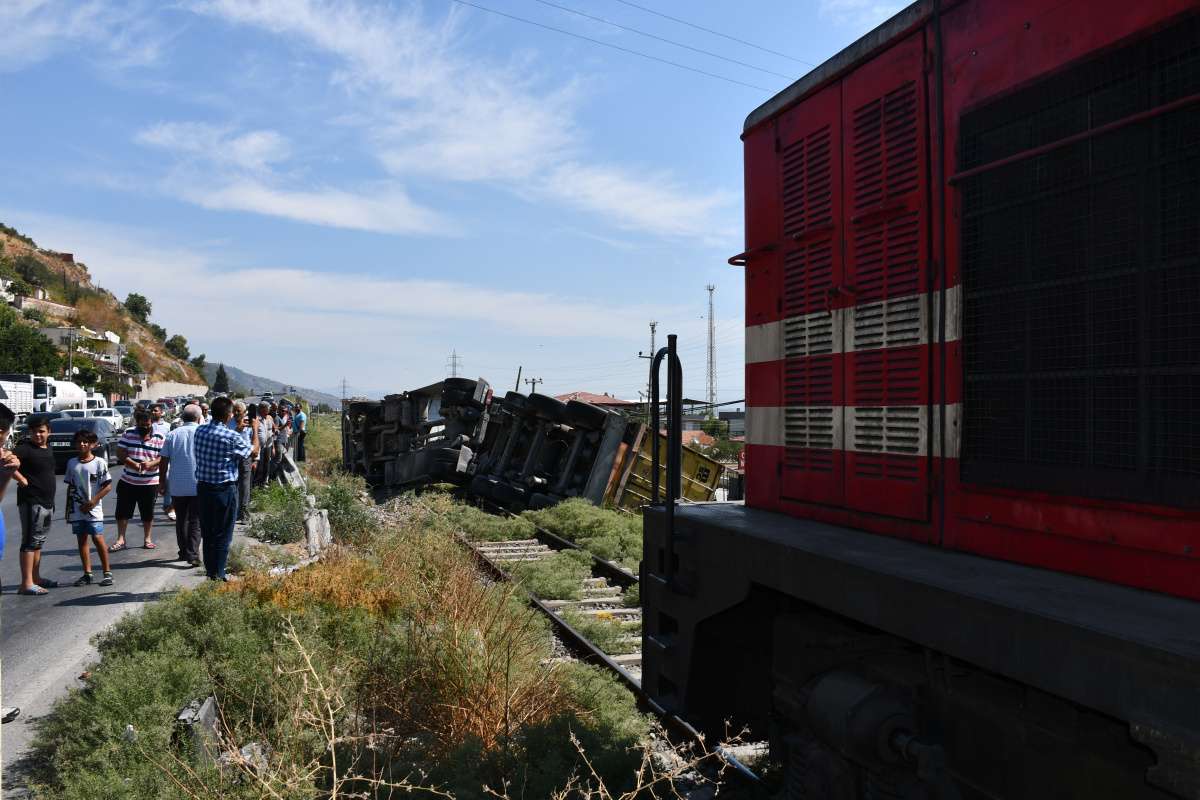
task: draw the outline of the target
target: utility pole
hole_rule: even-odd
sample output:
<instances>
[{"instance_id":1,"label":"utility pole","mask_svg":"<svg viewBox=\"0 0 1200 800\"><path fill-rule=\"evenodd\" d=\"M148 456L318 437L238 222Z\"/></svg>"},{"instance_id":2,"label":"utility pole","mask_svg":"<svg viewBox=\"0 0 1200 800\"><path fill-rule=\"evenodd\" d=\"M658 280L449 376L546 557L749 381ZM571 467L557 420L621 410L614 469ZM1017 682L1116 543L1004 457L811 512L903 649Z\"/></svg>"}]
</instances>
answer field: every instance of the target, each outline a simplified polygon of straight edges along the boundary
<instances>
[{"instance_id":1,"label":"utility pole","mask_svg":"<svg viewBox=\"0 0 1200 800\"><path fill-rule=\"evenodd\" d=\"M523 369L523 365L519 365L516 380L514 391L519 392L520 388L521 380L521 376Z\"/></svg>"},{"instance_id":2,"label":"utility pole","mask_svg":"<svg viewBox=\"0 0 1200 800\"><path fill-rule=\"evenodd\" d=\"M707 401L709 405L709 419L715 417L716 391L715 340L714 293L715 285L709 283L706 287L709 296L708 303L707 392Z\"/></svg>"},{"instance_id":3,"label":"utility pole","mask_svg":"<svg viewBox=\"0 0 1200 800\"><path fill-rule=\"evenodd\" d=\"M73 362L74 344L75 332L73 328L68 331L68 372L67 379L72 380L74 375L73 368ZM65 266L64 268L64 279L65 277Z\"/></svg>"},{"instance_id":4,"label":"utility pole","mask_svg":"<svg viewBox=\"0 0 1200 800\"><path fill-rule=\"evenodd\" d=\"M537 391L537 385L544 382L544 380L540 378L526 378L525 381L526 384L531 386L530 392L531 394Z\"/></svg>"},{"instance_id":5,"label":"utility pole","mask_svg":"<svg viewBox=\"0 0 1200 800\"><path fill-rule=\"evenodd\" d=\"M347 381L344 376L341 383L342 385L342 401L344 406L347 397Z\"/></svg>"},{"instance_id":6,"label":"utility pole","mask_svg":"<svg viewBox=\"0 0 1200 800\"><path fill-rule=\"evenodd\" d=\"M456 348L449 357L446 366L449 373L448 377L458 377L462 361L461 357L457 356Z\"/></svg>"},{"instance_id":7,"label":"utility pole","mask_svg":"<svg viewBox=\"0 0 1200 800\"><path fill-rule=\"evenodd\" d=\"M656 335L657 321L652 321L649 323L650 331L650 349L648 355L639 352L638 357L650 360L650 369L648 370L647 389L645 394L646 400L646 419L649 423L650 415L651 392L653 369L653 361L656 350Z\"/></svg>"}]
</instances>

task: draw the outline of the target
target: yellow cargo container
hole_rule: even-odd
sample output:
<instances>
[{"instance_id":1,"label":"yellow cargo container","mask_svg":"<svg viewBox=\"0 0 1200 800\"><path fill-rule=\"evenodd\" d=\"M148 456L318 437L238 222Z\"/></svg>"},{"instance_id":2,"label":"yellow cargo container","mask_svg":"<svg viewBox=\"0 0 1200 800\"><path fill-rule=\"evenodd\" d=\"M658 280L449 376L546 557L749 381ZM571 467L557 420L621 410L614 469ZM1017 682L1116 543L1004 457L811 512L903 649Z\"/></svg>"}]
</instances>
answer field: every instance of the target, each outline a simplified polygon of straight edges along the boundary
<instances>
[{"instance_id":1,"label":"yellow cargo container","mask_svg":"<svg viewBox=\"0 0 1200 800\"><path fill-rule=\"evenodd\" d=\"M631 441L623 442L612 472L605 498L605 505L632 512L651 502L652 442L648 426L638 425ZM682 469L681 482L682 502L703 502L713 500L724 466L717 461L685 445L682 449ZM665 496L666 488L667 435L659 431L660 453L659 477L660 481L660 496Z\"/></svg>"}]
</instances>

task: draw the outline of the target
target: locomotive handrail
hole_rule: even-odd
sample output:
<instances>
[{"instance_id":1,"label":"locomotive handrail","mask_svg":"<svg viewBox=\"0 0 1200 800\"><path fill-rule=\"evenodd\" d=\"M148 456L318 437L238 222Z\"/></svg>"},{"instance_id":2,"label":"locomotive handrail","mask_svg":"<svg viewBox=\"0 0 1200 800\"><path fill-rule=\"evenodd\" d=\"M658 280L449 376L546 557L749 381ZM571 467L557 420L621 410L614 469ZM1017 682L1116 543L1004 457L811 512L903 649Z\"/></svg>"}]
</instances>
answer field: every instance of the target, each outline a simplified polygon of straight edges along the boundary
<instances>
[{"instance_id":1,"label":"locomotive handrail","mask_svg":"<svg viewBox=\"0 0 1200 800\"><path fill-rule=\"evenodd\" d=\"M651 396L652 456L651 505L658 505L660 494L660 456L659 369L664 358L668 361L667 403L668 407L667 454L666 547L664 571L669 579L672 575L674 558L674 522L675 502L681 491L681 467L682 369L677 353L677 335L669 334L667 346L660 349L654 356L651 368Z\"/></svg>"}]
</instances>

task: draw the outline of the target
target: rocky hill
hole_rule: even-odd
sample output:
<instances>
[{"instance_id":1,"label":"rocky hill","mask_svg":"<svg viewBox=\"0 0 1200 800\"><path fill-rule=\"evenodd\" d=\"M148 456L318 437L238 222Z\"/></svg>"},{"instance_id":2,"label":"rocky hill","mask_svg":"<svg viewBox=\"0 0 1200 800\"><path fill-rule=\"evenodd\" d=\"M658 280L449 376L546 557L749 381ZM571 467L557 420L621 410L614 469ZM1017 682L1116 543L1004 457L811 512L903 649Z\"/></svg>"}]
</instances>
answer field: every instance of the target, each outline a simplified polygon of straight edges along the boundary
<instances>
[{"instance_id":1,"label":"rocky hill","mask_svg":"<svg viewBox=\"0 0 1200 800\"><path fill-rule=\"evenodd\" d=\"M95 284L85 264L72 254L58 252L39 247L32 240L5 226L0 226L0 254L8 265L17 265L23 274L16 276L32 285L39 285L47 291L48 300L59 307L48 305L40 308L50 325L82 325L97 331L111 330L121 336L129 352L153 381L172 381L195 384L204 382L201 376L191 364L172 355L166 350L164 340L159 338L149 326L134 318L111 292Z\"/></svg>"}]
</instances>

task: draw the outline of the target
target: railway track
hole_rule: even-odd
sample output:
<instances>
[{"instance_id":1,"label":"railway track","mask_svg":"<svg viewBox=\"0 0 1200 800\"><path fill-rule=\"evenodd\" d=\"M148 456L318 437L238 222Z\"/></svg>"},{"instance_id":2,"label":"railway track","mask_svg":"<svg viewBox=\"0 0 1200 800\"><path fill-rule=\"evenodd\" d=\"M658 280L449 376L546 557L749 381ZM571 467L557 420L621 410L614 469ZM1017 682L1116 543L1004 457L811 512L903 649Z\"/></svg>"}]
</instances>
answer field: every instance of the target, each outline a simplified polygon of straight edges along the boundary
<instances>
[{"instance_id":1,"label":"railway track","mask_svg":"<svg viewBox=\"0 0 1200 800\"><path fill-rule=\"evenodd\" d=\"M620 565L600 558L557 534L535 525L535 537L530 539L498 541L472 541L460 534L460 540L483 570L495 579L516 584L526 592L531 606L551 620L559 640L575 659L609 670L636 695L644 708L659 718L670 733L706 748L703 735L683 719L658 705L643 691L641 681L641 607L625 604L626 593L637 586L639 577ZM522 585L520 579L513 574L521 565L539 561L565 549L588 553L592 560L592 576L583 580L578 600L540 599ZM761 745L750 745L733 751L719 746L715 751L739 782L748 787L757 787L762 780L738 758L762 751ZM621 626L618 635L605 638L608 649L623 652L609 653L580 630L590 621ZM513 517L517 515L498 506L491 506L494 512Z\"/></svg>"}]
</instances>

